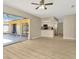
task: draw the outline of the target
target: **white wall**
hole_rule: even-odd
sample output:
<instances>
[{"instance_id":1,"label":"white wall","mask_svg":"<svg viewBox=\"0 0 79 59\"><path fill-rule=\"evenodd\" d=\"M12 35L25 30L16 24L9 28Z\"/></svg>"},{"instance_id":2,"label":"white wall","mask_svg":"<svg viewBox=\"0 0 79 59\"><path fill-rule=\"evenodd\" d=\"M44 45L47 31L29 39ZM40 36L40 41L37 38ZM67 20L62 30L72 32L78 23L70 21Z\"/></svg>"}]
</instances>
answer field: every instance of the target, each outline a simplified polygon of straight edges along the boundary
<instances>
[{"instance_id":1,"label":"white wall","mask_svg":"<svg viewBox=\"0 0 79 59\"><path fill-rule=\"evenodd\" d=\"M64 17L63 26L63 38L66 39L76 39L76 15L68 15L70 16L66 16Z\"/></svg>"},{"instance_id":2,"label":"white wall","mask_svg":"<svg viewBox=\"0 0 79 59\"><path fill-rule=\"evenodd\" d=\"M19 10L6 5L4 5L3 8L3 12L15 15L22 16L26 18L29 18L31 20L30 27L30 38L35 38L40 36L41 34L40 27L41 29L41 21L39 17L34 16L30 14Z\"/></svg>"}]
</instances>

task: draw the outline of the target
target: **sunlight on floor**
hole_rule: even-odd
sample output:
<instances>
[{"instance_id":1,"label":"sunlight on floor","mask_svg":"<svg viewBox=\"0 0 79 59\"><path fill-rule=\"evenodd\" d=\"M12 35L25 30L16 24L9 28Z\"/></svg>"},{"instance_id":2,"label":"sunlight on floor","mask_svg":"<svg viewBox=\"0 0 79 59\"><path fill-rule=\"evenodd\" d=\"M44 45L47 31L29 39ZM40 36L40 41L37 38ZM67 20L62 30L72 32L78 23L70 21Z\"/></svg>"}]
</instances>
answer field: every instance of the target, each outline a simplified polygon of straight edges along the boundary
<instances>
[{"instance_id":1,"label":"sunlight on floor","mask_svg":"<svg viewBox=\"0 0 79 59\"><path fill-rule=\"evenodd\" d=\"M9 43L13 41L9 39L3 39L3 45L5 43Z\"/></svg>"},{"instance_id":2,"label":"sunlight on floor","mask_svg":"<svg viewBox=\"0 0 79 59\"><path fill-rule=\"evenodd\" d=\"M23 41L29 39L26 37L20 36L7 34L4 34L3 37L3 46L9 45L17 42Z\"/></svg>"}]
</instances>

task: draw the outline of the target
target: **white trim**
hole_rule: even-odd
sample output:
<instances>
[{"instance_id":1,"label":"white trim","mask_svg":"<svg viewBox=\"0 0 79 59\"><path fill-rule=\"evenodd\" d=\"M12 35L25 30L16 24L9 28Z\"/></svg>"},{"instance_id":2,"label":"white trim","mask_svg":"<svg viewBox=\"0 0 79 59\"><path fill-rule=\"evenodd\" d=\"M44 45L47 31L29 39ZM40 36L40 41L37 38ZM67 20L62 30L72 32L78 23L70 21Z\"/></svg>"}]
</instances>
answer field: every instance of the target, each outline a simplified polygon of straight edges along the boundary
<instances>
[{"instance_id":1,"label":"white trim","mask_svg":"<svg viewBox=\"0 0 79 59\"><path fill-rule=\"evenodd\" d=\"M63 37L63 39L75 40L76 40L76 38L70 37Z\"/></svg>"},{"instance_id":2,"label":"white trim","mask_svg":"<svg viewBox=\"0 0 79 59\"><path fill-rule=\"evenodd\" d=\"M35 39L40 37L42 36L38 36L36 37L32 37L32 39Z\"/></svg>"}]
</instances>

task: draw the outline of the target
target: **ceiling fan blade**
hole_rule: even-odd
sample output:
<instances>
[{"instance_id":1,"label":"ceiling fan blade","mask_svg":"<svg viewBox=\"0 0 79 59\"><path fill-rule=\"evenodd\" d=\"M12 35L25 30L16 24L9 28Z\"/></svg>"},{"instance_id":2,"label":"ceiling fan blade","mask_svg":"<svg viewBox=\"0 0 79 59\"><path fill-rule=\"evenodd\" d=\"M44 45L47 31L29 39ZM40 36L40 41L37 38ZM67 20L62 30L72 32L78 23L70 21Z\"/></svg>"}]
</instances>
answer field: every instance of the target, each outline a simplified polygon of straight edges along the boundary
<instances>
[{"instance_id":1,"label":"ceiling fan blade","mask_svg":"<svg viewBox=\"0 0 79 59\"><path fill-rule=\"evenodd\" d=\"M38 9L40 7L38 6L36 9Z\"/></svg>"},{"instance_id":2,"label":"ceiling fan blade","mask_svg":"<svg viewBox=\"0 0 79 59\"><path fill-rule=\"evenodd\" d=\"M34 5L40 5L37 3L31 3Z\"/></svg>"},{"instance_id":3,"label":"ceiling fan blade","mask_svg":"<svg viewBox=\"0 0 79 59\"><path fill-rule=\"evenodd\" d=\"M53 3L47 3L44 5L53 5Z\"/></svg>"}]
</instances>

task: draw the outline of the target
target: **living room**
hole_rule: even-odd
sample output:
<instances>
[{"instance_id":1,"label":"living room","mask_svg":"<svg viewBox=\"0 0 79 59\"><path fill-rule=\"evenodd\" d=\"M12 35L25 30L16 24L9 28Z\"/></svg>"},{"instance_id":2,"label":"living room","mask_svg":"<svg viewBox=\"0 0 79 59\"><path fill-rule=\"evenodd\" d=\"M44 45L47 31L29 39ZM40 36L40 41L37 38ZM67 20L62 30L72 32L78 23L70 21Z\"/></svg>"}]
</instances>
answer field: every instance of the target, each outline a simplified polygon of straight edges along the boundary
<instances>
[{"instance_id":1,"label":"living room","mask_svg":"<svg viewBox=\"0 0 79 59\"><path fill-rule=\"evenodd\" d=\"M13 40L14 41L9 43L8 45L4 44L4 59L12 58L15 59L46 59L46 58L49 59L76 59L76 54L75 50L76 44L76 5L75 0L65 0L67 1L61 0L62 1L54 0L11 0L13 1L9 0L4 0L3 7L3 12L8 15L5 15L8 17L6 21L5 20L4 25L6 24L8 23L9 27L7 27L7 29L4 33L5 33L4 35L8 34L8 36L3 36L4 39L3 40L6 44L7 42L7 40ZM16 24L16 26L14 25L13 27L13 24ZM18 17L15 17L16 15ZM5 30L6 29L5 25L4 28L5 26ZM27 23L28 25L25 24ZM8 39L6 38L9 37ZM14 14L15 16L13 16ZM28 32L27 30L28 28ZM5 38L6 40L4 40ZM40 5L42 6L39 6ZM18 18L19 17L21 18ZM24 24L26 25L23 25ZM17 39L18 38L20 39ZM14 55L15 54L17 55Z\"/></svg>"}]
</instances>

